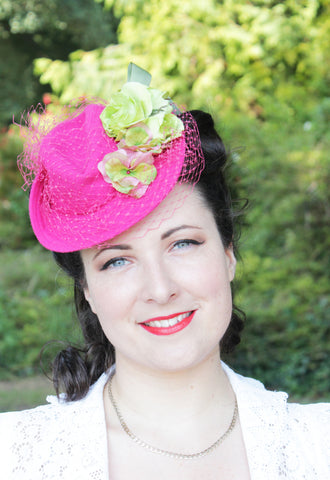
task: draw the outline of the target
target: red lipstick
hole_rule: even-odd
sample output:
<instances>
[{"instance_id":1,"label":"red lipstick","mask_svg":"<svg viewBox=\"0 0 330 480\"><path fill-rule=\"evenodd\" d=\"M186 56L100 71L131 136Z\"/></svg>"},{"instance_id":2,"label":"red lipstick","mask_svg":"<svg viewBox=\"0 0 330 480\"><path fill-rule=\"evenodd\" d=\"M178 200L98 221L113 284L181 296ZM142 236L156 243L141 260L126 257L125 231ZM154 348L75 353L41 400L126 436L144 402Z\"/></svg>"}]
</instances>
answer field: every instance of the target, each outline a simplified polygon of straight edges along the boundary
<instances>
[{"instance_id":1,"label":"red lipstick","mask_svg":"<svg viewBox=\"0 0 330 480\"><path fill-rule=\"evenodd\" d=\"M145 323L140 324L144 329L151 333L155 335L170 335L178 332L182 330L189 325L193 318L196 311L192 311L190 314L174 325L170 326L158 327L154 326L146 325L146 323L151 323L151 322L167 320L171 319L180 315L188 314L188 312L179 313L164 317L156 317L152 319Z\"/></svg>"}]
</instances>

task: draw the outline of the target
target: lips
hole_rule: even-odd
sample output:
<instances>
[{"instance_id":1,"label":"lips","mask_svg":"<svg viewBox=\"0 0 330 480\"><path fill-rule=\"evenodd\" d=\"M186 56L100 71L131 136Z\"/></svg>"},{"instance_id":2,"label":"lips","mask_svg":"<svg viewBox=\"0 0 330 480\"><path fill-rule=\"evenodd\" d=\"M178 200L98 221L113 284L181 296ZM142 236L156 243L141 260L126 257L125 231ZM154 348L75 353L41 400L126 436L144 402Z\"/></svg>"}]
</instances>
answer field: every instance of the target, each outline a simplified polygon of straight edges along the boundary
<instances>
[{"instance_id":1,"label":"lips","mask_svg":"<svg viewBox=\"0 0 330 480\"><path fill-rule=\"evenodd\" d=\"M193 318L196 311L190 311L172 315L165 317L157 317L147 322L140 324L144 329L153 334L158 335L170 335L178 332L182 330L189 325Z\"/></svg>"}]
</instances>

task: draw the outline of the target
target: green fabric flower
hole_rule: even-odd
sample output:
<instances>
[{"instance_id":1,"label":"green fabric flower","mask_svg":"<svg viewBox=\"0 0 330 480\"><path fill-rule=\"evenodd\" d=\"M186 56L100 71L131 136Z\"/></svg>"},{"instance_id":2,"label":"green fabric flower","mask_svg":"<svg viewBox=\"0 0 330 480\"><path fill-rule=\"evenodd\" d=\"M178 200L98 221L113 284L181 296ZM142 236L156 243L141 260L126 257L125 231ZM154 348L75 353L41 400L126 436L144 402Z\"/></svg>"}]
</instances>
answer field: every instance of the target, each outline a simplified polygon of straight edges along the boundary
<instances>
[{"instance_id":1,"label":"green fabric flower","mask_svg":"<svg viewBox=\"0 0 330 480\"><path fill-rule=\"evenodd\" d=\"M126 194L139 198L146 192L148 185L157 177L157 171L153 163L153 157L151 153L133 152L128 152L123 149L121 149L106 155L98 165L98 169L102 174L105 181L112 184L115 189L120 192Z\"/></svg>"},{"instance_id":2,"label":"green fabric flower","mask_svg":"<svg viewBox=\"0 0 330 480\"><path fill-rule=\"evenodd\" d=\"M150 136L145 125L141 126L134 126L128 129L126 134L125 137L125 143L127 147L138 147L147 144L150 139Z\"/></svg>"},{"instance_id":3,"label":"green fabric flower","mask_svg":"<svg viewBox=\"0 0 330 480\"><path fill-rule=\"evenodd\" d=\"M127 128L139 122L146 120L152 113L154 109L165 108L168 101L164 99L162 92L145 86L137 82L127 82L119 92L112 95L109 103L103 111L100 117L104 128L108 135L115 138L119 142L126 132Z\"/></svg>"},{"instance_id":4,"label":"green fabric flower","mask_svg":"<svg viewBox=\"0 0 330 480\"><path fill-rule=\"evenodd\" d=\"M109 103L101 113L100 118L107 134L118 142L118 150L107 155L103 159L98 165L98 169L102 174L105 181L111 184L119 192L139 198L146 192L148 186L156 177L157 171L153 164L155 154L161 153L167 143L181 135L184 129L183 122L172 112L173 108L170 101L164 97L164 93L156 89L151 88L137 82L127 82L118 93L113 94Z\"/></svg>"},{"instance_id":5,"label":"green fabric flower","mask_svg":"<svg viewBox=\"0 0 330 480\"><path fill-rule=\"evenodd\" d=\"M141 148L147 144L152 143L152 146L161 145L169 140L180 136L183 130L183 125L180 119L171 113L172 107L169 100L164 98L164 93L156 89L151 88L136 82L127 82L118 93L113 94L109 103L101 113L100 118L106 133L117 141L124 140L124 144L128 146L141 146ZM131 128L139 126L147 131L148 137L140 130L141 137L137 142L131 138L136 135L138 131L130 132ZM172 130L169 136L169 128L170 123ZM173 120L168 117L173 117Z\"/></svg>"}]
</instances>

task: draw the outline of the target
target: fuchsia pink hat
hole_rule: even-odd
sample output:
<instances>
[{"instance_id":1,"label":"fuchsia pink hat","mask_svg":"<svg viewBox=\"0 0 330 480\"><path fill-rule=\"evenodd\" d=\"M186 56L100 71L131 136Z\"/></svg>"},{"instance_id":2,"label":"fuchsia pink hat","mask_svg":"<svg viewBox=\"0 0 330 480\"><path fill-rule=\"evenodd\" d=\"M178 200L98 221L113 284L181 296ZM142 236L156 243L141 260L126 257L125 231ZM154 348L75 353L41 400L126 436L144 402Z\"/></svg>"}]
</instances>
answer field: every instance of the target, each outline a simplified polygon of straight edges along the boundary
<instances>
[{"instance_id":1,"label":"fuchsia pink hat","mask_svg":"<svg viewBox=\"0 0 330 480\"><path fill-rule=\"evenodd\" d=\"M43 122L39 122L41 127L29 125L30 136L23 152L19 159L19 165L27 184L32 176L29 209L32 227L39 242L47 249L59 252L69 252L91 247L102 243L125 231L147 215L159 205L178 181L193 184L197 182L204 164L197 126L190 114L185 113L173 118L172 108L164 108L159 102L165 102L162 94L157 96L157 90L150 89L153 105L151 115L148 97L141 105L135 105L139 95L137 85L127 83L129 92L134 87L133 109L129 98L122 99L124 88L106 106L99 102L84 105L48 131ZM124 115L118 116L118 105L124 102Z\"/></svg>"}]
</instances>

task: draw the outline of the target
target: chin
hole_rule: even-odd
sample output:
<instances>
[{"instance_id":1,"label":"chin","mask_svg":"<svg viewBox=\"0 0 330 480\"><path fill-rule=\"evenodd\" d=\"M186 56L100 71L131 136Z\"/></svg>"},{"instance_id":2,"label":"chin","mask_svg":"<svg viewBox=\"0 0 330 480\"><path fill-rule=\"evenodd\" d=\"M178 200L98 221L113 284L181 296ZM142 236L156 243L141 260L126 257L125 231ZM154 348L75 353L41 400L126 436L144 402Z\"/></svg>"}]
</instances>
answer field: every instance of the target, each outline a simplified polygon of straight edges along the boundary
<instances>
[{"instance_id":1,"label":"chin","mask_svg":"<svg viewBox=\"0 0 330 480\"><path fill-rule=\"evenodd\" d=\"M148 367L156 371L166 373L181 373L195 368L205 363L205 362L209 362L211 358L215 358L220 361L220 355L219 346L217 345L216 347L203 353L194 354L191 350L187 352L183 352L170 355L170 354L166 356L166 360L164 362L164 357L159 358L155 358L153 362L148 362Z\"/></svg>"}]
</instances>

